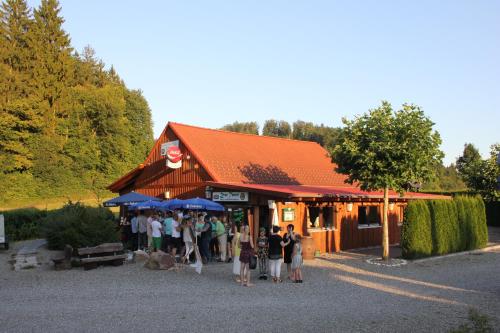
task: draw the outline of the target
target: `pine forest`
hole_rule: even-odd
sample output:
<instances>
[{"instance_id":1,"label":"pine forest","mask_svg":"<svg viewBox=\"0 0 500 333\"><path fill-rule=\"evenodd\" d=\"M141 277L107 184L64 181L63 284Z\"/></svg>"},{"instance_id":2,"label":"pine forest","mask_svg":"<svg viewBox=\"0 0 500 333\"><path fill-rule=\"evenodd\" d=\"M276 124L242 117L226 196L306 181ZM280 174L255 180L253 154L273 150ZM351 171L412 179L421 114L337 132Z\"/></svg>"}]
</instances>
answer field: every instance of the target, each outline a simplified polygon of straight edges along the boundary
<instances>
[{"instance_id":1,"label":"pine forest","mask_svg":"<svg viewBox=\"0 0 500 333\"><path fill-rule=\"evenodd\" d=\"M128 89L112 66L107 70L105 64L97 58L93 49L89 46L80 52L72 49L70 37L62 27L64 20L60 13L61 8L57 0L43 0L38 8L30 9L25 0L7 0L2 3L0 11L0 171L0 202L31 198L42 198L86 191L99 197L103 195L107 185L143 161L153 142L151 112L141 91Z\"/></svg>"}]
</instances>

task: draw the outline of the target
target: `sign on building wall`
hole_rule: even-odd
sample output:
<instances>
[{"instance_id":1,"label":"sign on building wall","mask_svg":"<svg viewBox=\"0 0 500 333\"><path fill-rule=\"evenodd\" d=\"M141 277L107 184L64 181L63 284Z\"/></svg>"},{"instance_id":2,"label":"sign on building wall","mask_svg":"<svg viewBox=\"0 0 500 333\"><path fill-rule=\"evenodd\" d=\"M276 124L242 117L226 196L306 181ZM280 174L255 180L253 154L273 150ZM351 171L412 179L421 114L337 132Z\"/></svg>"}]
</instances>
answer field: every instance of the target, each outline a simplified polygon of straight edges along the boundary
<instances>
[{"instance_id":1,"label":"sign on building wall","mask_svg":"<svg viewBox=\"0 0 500 333\"><path fill-rule=\"evenodd\" d=\"M248 201L249 196L248 192L213 192L212 196L212 200L215 201L229 201L244 202Z\"/></svg>"},{"instance_id":2,"label":"sign on building wall","mask_svg":"<svg viewBox=\"0 0 500 333\"><path fill-rule=\"evenodd\" d=\"M285 222L290 222L295 220L295 209L293 208L283 208L282 211L282 220Z\"/></svg>"},{"instance_id":3,"label":"sign on building wall","mask_svg":"<svg viewBox=\"0 0 500 333\"><path fill-rule=\"evenodd\" d=\"M179 140L176 140L167 142L161 144L160 156L166 156L166 166L170 168L175 169L180 168L182 165L182 154L179 147Z\"/></svg>"},{"instance_id":4,"label":"sign on building wall","mask_svg":"<svg viewBox=\"0 0 500 333\"><path fill-rule=\"evenodd\" d=\"M167 153L167 159L166 163L167 167L174 169L179 169L182 165L182 154L179 148L180 147L172 146L168 148Z\"/></svg>"},{"instance_id":5,"label":"sign on building wall","mask_svg":"<svg viewBox=\"0 0 500 333\"><path fill-rule=\"evenodd\" d=\"M174 146L179 147L179 140L176 140L167 142L161 144L161 149L160 154L161 156L165 156L167 155L167 151L169 147Z\"/></svg>"}]
</instances>

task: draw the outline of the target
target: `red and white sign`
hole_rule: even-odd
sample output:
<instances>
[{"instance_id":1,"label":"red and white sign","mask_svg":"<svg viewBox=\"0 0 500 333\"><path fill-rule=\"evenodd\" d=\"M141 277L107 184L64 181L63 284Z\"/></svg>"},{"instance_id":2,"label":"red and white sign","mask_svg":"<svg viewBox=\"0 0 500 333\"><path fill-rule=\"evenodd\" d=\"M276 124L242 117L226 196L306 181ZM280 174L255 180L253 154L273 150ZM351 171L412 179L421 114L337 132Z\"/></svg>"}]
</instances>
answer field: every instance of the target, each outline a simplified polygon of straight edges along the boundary
<instances>
[{"instance_id":1,"label":"red and white sign","mask_svg":"<svg viewBox=\"0 0 500 333\"><path fill-rule=\"evenodd\" d=\"M182 165L182 154L178 146L169 146L166 153L167 159L166 165L171 168L176 169L181 167Z\"/></svg>"}]
</instances>

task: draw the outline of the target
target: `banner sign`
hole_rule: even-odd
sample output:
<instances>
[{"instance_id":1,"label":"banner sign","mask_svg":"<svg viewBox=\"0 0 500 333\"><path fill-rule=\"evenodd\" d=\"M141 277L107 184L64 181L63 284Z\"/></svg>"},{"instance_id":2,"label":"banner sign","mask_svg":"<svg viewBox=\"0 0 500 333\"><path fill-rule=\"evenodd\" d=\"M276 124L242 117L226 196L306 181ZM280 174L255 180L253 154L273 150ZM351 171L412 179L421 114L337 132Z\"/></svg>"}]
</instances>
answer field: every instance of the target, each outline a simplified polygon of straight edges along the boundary
<instances>
[{"instance_id":1,"label":"banner sign","mask_svg":"<svg viewBox=\"0 0 500 333\"><path fill-rule=\"evenodd\" d=\"M167 160L166 165L171 168L174 169L180 168L182 165L182 154L178 146L170 146L167 150Z\"/></svg>"},{"instance_id":2,"label":"banner sign","mask_svg":"<svg viewBox=\"0 0 500 333\"><path fill-rule=\"evenodd\" d=\"M169 147L174 146L179 147L179 140L175 140L175 141L166 142L162 144L161 145L161 149L160 154L161 156L165 156L167 155L167 151Z\"/></svg>"},{"instance_id":3,"label":"banner sign","mask_svg":"<svg viewBox=\"0 0 500 333\"><path fill-rule=\"evenodd\" d=\"M212 200L215 201L223 202L230 201L235 201L239 202L248 201L249 196L248 192L213 192L212 196Z\"/></svg>"},{"instance_id":4,"label":"banner sign","mask_svg":"<svg viewBox=\"0 0 500 333\"><path fill-rule=\"evenodd\" d=\"M293 208L286 208L282 209L282 218L284 222L294 221L295 219L295 209Z\"/></svg>"}]
</instances>

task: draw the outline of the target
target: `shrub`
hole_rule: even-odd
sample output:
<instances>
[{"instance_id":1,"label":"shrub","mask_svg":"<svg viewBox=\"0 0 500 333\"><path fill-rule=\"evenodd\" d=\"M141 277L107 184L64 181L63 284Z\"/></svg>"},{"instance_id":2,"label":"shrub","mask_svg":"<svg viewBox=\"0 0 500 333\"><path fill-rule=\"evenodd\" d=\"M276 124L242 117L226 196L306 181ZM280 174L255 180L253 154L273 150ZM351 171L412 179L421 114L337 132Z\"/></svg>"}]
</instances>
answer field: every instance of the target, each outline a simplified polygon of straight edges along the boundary
<instances>
[{"instance_id":1,"label":"shrub","mask_svg":"<svg viewBox=\"0 0 500 333\"><path fill-rule=\"evenodd\" d=\"M461 230L464 246L463 250L471 250L483 247L487 245L488 235L484 204L481 198L478 196L476 197L457 197L455 200L462 203L463 209L462 218L459 222L464 224Z\"/></svg>"},{"instance_id":2,"label":"shrub","mask_svg":"<svg viewBox=\"0 0 500 333\"><path fill-rule=\"evenodd\" d=\"M42 237L40 222L48 213L44 210L40 210L32 208L20 209L3 212L5 220L5 225L6 233L10 241L15 241L31 239Z\"/></svg>"},{"instance_id":3,"label":"shrub","mask_svg":"<svg viewBox=\"0 0 500 333\"><path fill-rule=\"evenodd\" d=\"M119 240L119 235L114 222L114 216L110 210L102 207L97 208L85 206L79 203L72 203L70 202L61 209L51 213L43 220L44 228L44 233L48 243L49 249L63 249L66 243L75 248L90 246L95 246L107 242L115 242Z\"/></svg>"},{"instance_id":4,"label":"shrub","mask_svg":"<svg viewBox=\"0 0 500 333\"><path fill-rule=\"evenodd\" d=\"M488 239L488 232L486 222L485 204L479 196L475 197L459 196L452 200L410 201L407 207L402 231L401 244L403 257L410 259L432 255L440 255L453 252L481 248L487 245Z\"/></svg>"},{"instance_id":5,"label":"shrub","mask_svg":"<svg viewBox=\"0 0 500 333\"><path fill-rule=\"evenodd\" d=\"M484 201L478 195L475 199L476 210L477 214L477 228L478 242L477 244L478 248L482 248L486 246L488 242L488 232L486 212Z\"/></svg>"},{"instance_id":6,"label":"shrub","mask_svg":"<svg viewBox=\"0 0 500 333\"><path fill-rule=\"evenodd\" d=\"M493 333L494 331L491 318L489 316L479 313L476 309L470 308L468 318L468 322L461 325L456 329L451 330L450 333Z\"/></svg>"},{"instance_id":7,"label":"shrub","mask_svg":"<svg viewBox=\"0 0 500 333\"><path fill-rule=\"evenodd\" d=\"M426 203L420 200L419 200L409 202L407 207L405 210L401 239L402 253L404 258L413 259L429 256L432 254L432 238L430 220L431 222L430 212Z\"/></svg>"},{"instance_id":8,"label":"shrub","mask_svg":"<svg viewBox=\"0 0 500 333\"><path fill-rule=\"evenodd\" d=\"M469 231L469 226L467 222L468 218L466 212L465 201L465 197L461 196L459 197L455 197L453 201L454 201L457 209L457 213L459 230L459 245L458 247L459 251L463 251L468 248L470 229Z\"/></svg>"},{"instance_id":9,"label":"shrub","mask_svg":"<svg viewBox=\"0 0 500 333\"><path fill-rule=\"evenodd\" d=\"M449 224L449 252L457 252L462 250L461 245L462 247L462 241L460 233L460 227L458 223L458 208L453 200L447 200L445 201L447 208L447 214L448 218L447 220Z\"/></svg>"}]
</instances>

